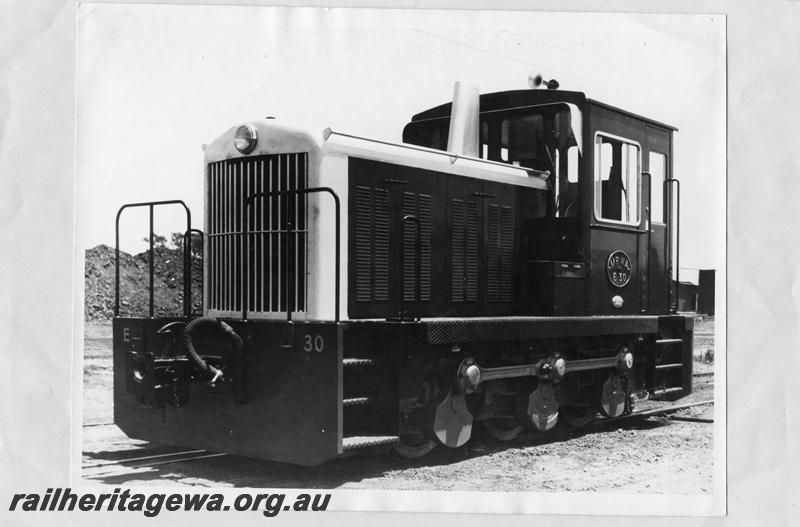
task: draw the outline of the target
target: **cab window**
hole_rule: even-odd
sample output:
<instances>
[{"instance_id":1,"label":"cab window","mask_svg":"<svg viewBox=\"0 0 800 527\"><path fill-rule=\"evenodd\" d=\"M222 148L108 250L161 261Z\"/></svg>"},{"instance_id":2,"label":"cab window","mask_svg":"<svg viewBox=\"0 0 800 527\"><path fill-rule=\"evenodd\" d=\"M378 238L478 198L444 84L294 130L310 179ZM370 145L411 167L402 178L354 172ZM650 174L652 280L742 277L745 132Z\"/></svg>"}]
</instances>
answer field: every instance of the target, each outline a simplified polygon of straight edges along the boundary
<instances>
[{"instance_id":1,"label":"cab window","mask_svg":"<svg viewBox=\"0 0 800 527\"><path fill-rule=\"evenodd\" d=\"M579 213L579 168L581 160L580 128L573 129L573 111L580 113L565 102L517 109L484 112L480 115L478 156L485 159L533 169L547 175L548 187L547 208L541 213L553 217L577 217ZM404 132L404 140L409 143L446 151L449 128L449 117L409 124Z\"/></svg>"},{"instance_id":2,"label":"cab window","mask_svg":"<svg viewBox=\"0 0 800 527\"><path fill-rule=\"evenodd\" d=\"M651 175L651 222L665 223L664 210L664 182L666 178L667 168L667 158L665 154L656 152L649 152L649 171Z\"/></svg>"},{"instance_id":3,"label":"cab window","mask_svg":"<svg viewBox=\"0 0 800 527\"><path fill-rule=\"evenodd\" d=\"M499 161L537 170L548 174L548 184L550 191L547 214L556 217L574 217L578 215L578 169L580 161L579 148L572 127L569 109L562 104L539 107L534 111L493 116L482 116L481 131L482 156L491 160Z\"/></svg>"},{"instance_id":4,"label":"cab window","mask_svg":"<svg viewBox=\"0 0 800 527\"><path fill-rule=\"evenodd\" d=\"M597 134L595 138L594 161L595 215L598 219L634 225L638 225L639 221L640 188L639 184L640 162L640 147L633 142L620 138Z\"/></svg>"}]
</instances>

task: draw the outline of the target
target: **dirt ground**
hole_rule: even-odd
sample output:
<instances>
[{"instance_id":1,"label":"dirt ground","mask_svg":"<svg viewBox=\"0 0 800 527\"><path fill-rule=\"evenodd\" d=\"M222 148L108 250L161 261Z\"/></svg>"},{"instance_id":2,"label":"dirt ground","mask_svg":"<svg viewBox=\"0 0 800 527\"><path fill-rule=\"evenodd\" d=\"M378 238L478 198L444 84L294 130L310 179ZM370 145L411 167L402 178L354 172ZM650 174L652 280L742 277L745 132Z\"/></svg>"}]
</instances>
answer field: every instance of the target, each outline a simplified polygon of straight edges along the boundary
<instances>
[{"instance_id":1,"label":"dirt ground","mask_svg":"<svg viewBox=\"0 0 800 527\"><path fill-rule=\"evenodd\" d=\"M84 416L83 439L84 479L100 484L179 485L246 487L490 491L591 491L666 494L705 494L713 491L713 405L700 406L679 412L672 417L657 417L604 424L578 431L563 428L549 435L527 433L510 442L499 442L477 431L466 447L452 450L440 447L420 460L393 459L385 455L354 456L326 463L318 467L302 467L230 456L218 456L158 465L139 466L136 462L115 464L141 456L176 452L182 450L128 439L113 423L111 353L111 327L104 323L91 323L86 326L84 366ZM694 394L676 404L713 400L713 364L705 361L713 355L713 320L703 320L696 326Z\"/></svg>"}]
</instances>

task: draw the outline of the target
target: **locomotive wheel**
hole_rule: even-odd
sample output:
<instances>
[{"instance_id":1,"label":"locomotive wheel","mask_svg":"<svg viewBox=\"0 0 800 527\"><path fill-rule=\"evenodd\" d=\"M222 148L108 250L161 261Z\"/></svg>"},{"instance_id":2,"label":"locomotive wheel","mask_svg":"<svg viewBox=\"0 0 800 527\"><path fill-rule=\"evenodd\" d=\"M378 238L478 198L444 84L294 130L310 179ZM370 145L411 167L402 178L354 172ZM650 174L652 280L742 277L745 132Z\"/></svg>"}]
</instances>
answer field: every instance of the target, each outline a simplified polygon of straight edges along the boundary
<instances>
[{"instance_id":1,"label":"locomotive wheel","mask_svg":"<svg viewBox=\"0 0 800 527\"><path fill-rule=\"evenodd\" d=\"M554 395L551 383L543 383L539 384L535 390L530 394L527 413L531 423L537 431L546 431L551 429L557 424L559 413L559 405Z\"/></svg>"},{"instance_id":2,"label":"locomotive wheel","mask_svg":"<svg viewBox=\"0 0 800 527\"><path fill-rule=\"evenodd\" d=\"M566 407L562 409L561 414L568 425L574 428L582 428L595 419L596 410L584 407Z\"/></svg>"},{"instance_id":3,"label":"locomotive wheel","mask_svg":"<svg viewBox=\"0 0 800 527\"><path fill-rule=\"evenodd\" d=\"M483 423L484 428L490 437L499 441L510 441L518 437L523 430L523 426L518 423L516 419L489 419L482 422Z\"/></svg>"},{"instance_id":4,"label":"locomotive wheel","mask_svg":"<svg viewBox=\"0 0 800 527\"><path fill-rule=\"evenodd\" d=\"M424 437L414 435L416 436L402 436L400 442L392 445L392 451L403 458L412 459L420 458L426 455L435 448L436 444L434 441Z\"/></svg>"},{"instance_id":5,"label":"locomotive wheel","mask_svg":"<svg viewBox=\"0 0 800 527\"><path fill-rule=\"evenodd\" d=\"M622 415L626 409L625 404L627 395L622 377L618 374L611 374L602 386L601 407L602 413L608 417L614 418Z\"/></svg>"}]
</instances>

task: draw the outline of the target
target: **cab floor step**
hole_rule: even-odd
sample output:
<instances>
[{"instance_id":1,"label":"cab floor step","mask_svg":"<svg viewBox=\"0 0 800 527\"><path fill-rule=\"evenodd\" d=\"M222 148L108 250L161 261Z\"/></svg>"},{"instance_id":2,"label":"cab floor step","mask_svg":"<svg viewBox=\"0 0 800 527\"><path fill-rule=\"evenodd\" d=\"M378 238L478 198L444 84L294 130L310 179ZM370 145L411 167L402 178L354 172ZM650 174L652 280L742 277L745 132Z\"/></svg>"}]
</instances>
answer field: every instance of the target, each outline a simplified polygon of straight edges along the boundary
<instances>
[{"instance_id":1,"label":"cab floor step","mask_svg":"<svg viewBox=\"0 0 800 527\"><path fill-rule=\"evenodd\" d=\"M683 367L683 364L679 363L670 363L668 364L660 364L655 366L656 371L657 370L661 370L678 369Z\"/></svg>"},{"instance_id":2,"label":"cab floor step","mask_svg":"<svg viewBox=\"0 0 800 527\"><path fill-rule=\"evenodd\" d=\"M342 443L342 451L348 451L381 446L388 446L400 442L400 438L397 436L353 436L343 438Z\"/></svg>"},{"instance_id":3,"label":"cab floor step","mask_svg":"<svg viewBox=\"0 0 800 527\"><path fill-rule=\"evenodd\" d=\"M342 360L343 367L362 367L373 366L375 362L371 359L353 358L346 358Z\"/></svg>"},{"instance_id":4,"label":"cab floor step","mask_svg":"<svg viewBox=\"0 0 800 527\"><path fill-rule=\"evenodd\" d=\"M363 406L378 403L382 400L378 397L356 397L352 398L347 398L342 400L343 407L356 406Z\"/></svg>"}]
</instances>

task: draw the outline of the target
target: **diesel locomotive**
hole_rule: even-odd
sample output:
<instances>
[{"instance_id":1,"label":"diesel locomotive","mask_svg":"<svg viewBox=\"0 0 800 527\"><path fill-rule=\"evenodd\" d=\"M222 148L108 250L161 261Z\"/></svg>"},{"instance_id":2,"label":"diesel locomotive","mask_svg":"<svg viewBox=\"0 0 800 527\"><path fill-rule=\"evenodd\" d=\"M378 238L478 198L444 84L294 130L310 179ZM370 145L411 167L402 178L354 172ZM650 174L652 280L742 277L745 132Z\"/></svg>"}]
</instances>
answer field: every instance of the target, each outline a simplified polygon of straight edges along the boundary
<instances>
[{"instance_id":1,"label":"diesel locomotive","mask_svg":"<svg viewBox=\"0 0 800 527\"><path fill-rule=\"evenodd\" d=\"M436 446L462 447L479 425L498 440L509 440L524 430L547 431L561 420L573 426L628 414L641 399L676 399L691 393L693 317L678 314L672 273L677 271L678 182L673 173L673 127L591 99L576 91L532 89L480 94L473 88L457 84L453 101L416 114L404 127L402 144L270 118L235 125L205 148L203 231L194 228L186 208L184 312L167 317L154 311L151 266L150 316L119 316L119 263L113 328L114 422L131 438L310 466L351 453L388 448L408 457L422 456ZM202 237L202 312L192 311L189 240ZM151 240L155 206L186 206L178 200L123 205L117 216L118 241L120 214L132 207L149 207Z\"/></svg>"}]
</instances>

